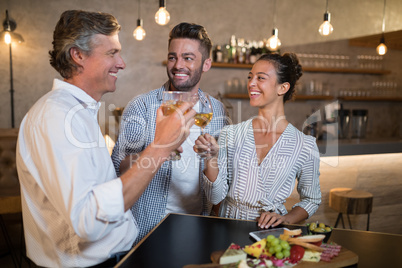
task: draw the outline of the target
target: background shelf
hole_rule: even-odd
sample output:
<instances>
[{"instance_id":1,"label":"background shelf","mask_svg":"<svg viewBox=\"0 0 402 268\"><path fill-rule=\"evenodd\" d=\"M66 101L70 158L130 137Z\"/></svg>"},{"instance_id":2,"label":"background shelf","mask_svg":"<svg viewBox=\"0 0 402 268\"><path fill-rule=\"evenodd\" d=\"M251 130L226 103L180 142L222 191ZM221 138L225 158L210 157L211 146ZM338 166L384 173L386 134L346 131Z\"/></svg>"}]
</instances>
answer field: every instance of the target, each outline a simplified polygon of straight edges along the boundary
<instances>
[{"instance_id":1,"label":"background shelf","mask_svg":"<svg viewBox=\"0 0 402 268\"><path fill-rule=\"evenodd\" d=\"M402 97L382 96L367 96L363 97L353 96L347 96L337 97L325 95L296 95L294 98L295 101L319 100L335 100L337 99L343 101L383 101L400 102L402 101ZM232 99L249 99L249 98L248 94L244 93L228 93L230 94L225 94L224 93L223 98Z\"/></svg>"},{"instance_id":2,"label":"background shelf","mask_svg":"<svg viewBox=\"0 0 402 268\"><path fill-rule=\"evenodd\" d=\"M389 74L392 72L388 70L374 69L365 69L343 68L329 68L307 67L303 67L303 71L308 72L332 73L358 74L375 74L380 75ZM228 63L212 62L212 67L219 68L245 69L251 69L253 65L254 64L240 64ZM163 61L161 64L166 65L167 61Z\"/></svg>"},{"instance_id":3,"label":"background shelf","mask_svg":"<svg viewBox=\"0 0 402 268\"><path fill-rule=\"evenodd\" d=\"M315 95L296 95L295 98L296 101L301 100L333 100L334 98L333 96ZM244 93L230 93L228 94L224 94L223 96L224 98L233 99L249 99L249 98L248 94Z\"/></svg>"}]
</instances>

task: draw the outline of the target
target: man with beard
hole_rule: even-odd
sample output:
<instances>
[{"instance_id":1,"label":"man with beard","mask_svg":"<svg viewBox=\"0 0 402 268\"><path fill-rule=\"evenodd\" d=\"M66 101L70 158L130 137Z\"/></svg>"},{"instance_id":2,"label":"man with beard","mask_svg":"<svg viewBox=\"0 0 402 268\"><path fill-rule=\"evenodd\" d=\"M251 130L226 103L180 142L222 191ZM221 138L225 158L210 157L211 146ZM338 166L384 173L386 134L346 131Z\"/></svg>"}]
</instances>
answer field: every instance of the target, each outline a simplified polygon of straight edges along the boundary
<instances>
[{"instance_id":1,"label":"man with beard","mask_svg":"<svg viewBox=\"0 0 402 268\"><path fill-rule=\"evenodd\" d=\"M156 109L162 104L162 96L164 91L179 91L190 92L198 95L200 101L192 108L198 112L206 99L204 92L199 87L202 74L211 68L211 53L212 43L204 27L190 23L180 23L172 29L169 35L168 48L167 73L169 80L160 88L134 98L127 106L124 111L119 136L112 154L112 158L117 174L122 174L132 165L155 165L158 163L140 162L136 160L144 149L152 142L155 132ZM208 203L203 190L202 179L202 171L204 167L204 161L200 160L193 150L194 143L201 133L201 129L194 125L190 130L190 135L182 145L181 151L181 159L177 161L167 161L163 163L159 170L155 169L155 176L140 198L131 209L139 228L139 235L135 243L137 243L169 213L180 213L204 215L210 215L212 204ZM222 103L212 97L213 118L204 131L217 138L222 127L228 124L228 119Z\"/></svg>"}]
</instances>

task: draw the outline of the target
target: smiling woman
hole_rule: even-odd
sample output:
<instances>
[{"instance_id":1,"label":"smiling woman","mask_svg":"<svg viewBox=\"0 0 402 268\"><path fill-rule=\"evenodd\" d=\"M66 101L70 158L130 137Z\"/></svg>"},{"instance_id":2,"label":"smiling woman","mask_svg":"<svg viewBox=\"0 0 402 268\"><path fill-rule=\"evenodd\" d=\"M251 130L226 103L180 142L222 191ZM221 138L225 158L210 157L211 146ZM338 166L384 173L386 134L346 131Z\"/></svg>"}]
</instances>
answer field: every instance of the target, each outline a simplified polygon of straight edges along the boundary
<instances>
[{"instance_id":1,"label":"smiling woman","mask_svg":"<svg viewBox=\"0 0 402 268\"><path fill-rule=\"evenodd\" d=\"M213 139L198 139L195 144L203 145L212 144L211 157L207 160L204 172L207 183L206 192L207 198L214 204L221 203L220 216L240 219L257 220L260 228L267 228L283 223L299 223L314 214L321 202L321 195L319 183L319 155L317 146L314 138L303 134L287 121L284 112L284 103L291 98L295 89L295 84L302 74L301 67L295 54L287 53L282 56L278 54L271 54L263 55L253 66L248 77L248 88L250 99L250 105L258 108L258 116L236 125L232 125L224 127L219 137L219 144ZM297 179L298 183L297 189L300 195L300 202L296 203L289 213L283 204L291 194Z\"/></svg>"}]
</instances>

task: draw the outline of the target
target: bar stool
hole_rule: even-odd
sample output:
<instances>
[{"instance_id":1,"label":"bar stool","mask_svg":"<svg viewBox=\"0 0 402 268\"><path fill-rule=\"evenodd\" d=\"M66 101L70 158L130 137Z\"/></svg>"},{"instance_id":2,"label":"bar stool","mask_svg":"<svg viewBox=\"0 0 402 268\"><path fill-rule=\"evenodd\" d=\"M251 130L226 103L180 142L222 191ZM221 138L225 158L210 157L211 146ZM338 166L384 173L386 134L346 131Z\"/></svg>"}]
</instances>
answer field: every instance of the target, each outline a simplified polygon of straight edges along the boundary
<instances>
[{"instance_id":1,"label":"bar stool","mask_svg":"<svg viewBox=\"0 0 402 268\"><path fill-rule=\"evenodd\" d=\"M337 227L339 220L341 220L343 228L345 228L343 217L343 214L346 214L348 219L350 230L352 227L349 215L367 214L367 224L366 229L369 230L370 213L372 212L373 199L373 195L370 193L365 191L350 189L352 188L335 188L330 190L329 206L333 209L339 213L334 227Z\"/></svg>"},{"instance_id":2,"label":"bar stool","mask_svg":"<svg viewBox=\"0 0 402 268\"><path fill-rule=\"evenodd\" d=\"M13 246L12 241L7 229L2 215L7 214L21 213L22 209L21 208L21 197L19 196L0 196L0 225L2 232L3 235L8 248L9 254L10 252L15 267L20 267L20 265L22 258L22 251L20 257L18 257L16 252ZM23 238L22 234L23 230L21 227L21 239L20 243L22 244L23 242Z\"/></svg>"}]
</instances>

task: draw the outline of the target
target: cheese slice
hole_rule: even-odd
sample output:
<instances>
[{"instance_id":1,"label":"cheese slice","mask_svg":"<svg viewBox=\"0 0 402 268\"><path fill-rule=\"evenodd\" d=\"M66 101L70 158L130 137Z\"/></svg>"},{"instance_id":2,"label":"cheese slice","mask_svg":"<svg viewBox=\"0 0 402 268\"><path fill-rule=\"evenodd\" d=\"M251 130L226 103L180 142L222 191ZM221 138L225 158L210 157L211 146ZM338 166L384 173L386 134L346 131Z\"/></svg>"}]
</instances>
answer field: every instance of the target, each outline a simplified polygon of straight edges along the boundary
<instances>
[{"instance_id":1,"label":"cheese slice","mask_svg":"<svg viewBox=\"0 0 402 268\"><path fill-rule=\"evenodd\" d=\"M310 250L306 249L304 255L302 259L302 261L315 262L319 262L321 257L321 252Z\"/></svg>"},{"instance_id":2,"label":"cheese slice","mask_svg":"<svg viewBox=\"0 0 402 268\"><path fill-rule=\"evenodd\" d=\"M233 249L229 247L220 258L219 263L220 264L227 264L234 263L238 262L242 260L246 260L247 254L241 249Z\"/></svg>"},{"instance_id":3,"label":"cheese slice","mask_svg":"<svg viewBox=\"0 0 402 268\"><path fill-rule=\"evenodd\" d=\"M255 244L245 246L244 251L248 254L258 259L263 252L266 246L266 239L263 239L259 241L254 243Z\"/></svg>"}]
</instances>

